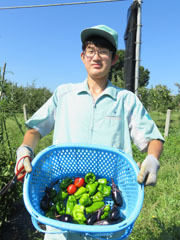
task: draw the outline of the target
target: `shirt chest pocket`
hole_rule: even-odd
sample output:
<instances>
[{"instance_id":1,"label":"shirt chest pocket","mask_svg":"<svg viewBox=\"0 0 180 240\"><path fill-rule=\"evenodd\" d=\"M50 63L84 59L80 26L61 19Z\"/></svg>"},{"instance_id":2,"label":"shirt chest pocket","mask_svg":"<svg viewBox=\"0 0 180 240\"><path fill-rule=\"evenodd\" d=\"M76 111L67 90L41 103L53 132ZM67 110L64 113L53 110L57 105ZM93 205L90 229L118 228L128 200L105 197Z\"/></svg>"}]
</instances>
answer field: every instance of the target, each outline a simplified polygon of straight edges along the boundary
<instances>
[{"instance_id":1,"label":"shirt chest pocket","mask_svg":"<svg viewBox=\"0 0 180 240\"><path fill-rule=\"evenodd\" d=\"M121 118L121 114L120 114L118 110L118 113L115 109L114 111L110 111L105 113L104 116L105 114L105 119L109 120L113 120L118 121L119 120L120 122Z\"/></svg>"},{"instance_id":2,"label":"shirt chest pocket","mask_svg":"<svg viewBox=\"0 0 180 240\"><path fill-rule=\"evenodd\" d=\"M119 113L113 112L107 112L109 113L105 113L103 120L103 123L102 124L104 129L106 129L106 131L119 131L121 128L123 124L122 122L122 118Z\"/></svg>"}]
</instances>

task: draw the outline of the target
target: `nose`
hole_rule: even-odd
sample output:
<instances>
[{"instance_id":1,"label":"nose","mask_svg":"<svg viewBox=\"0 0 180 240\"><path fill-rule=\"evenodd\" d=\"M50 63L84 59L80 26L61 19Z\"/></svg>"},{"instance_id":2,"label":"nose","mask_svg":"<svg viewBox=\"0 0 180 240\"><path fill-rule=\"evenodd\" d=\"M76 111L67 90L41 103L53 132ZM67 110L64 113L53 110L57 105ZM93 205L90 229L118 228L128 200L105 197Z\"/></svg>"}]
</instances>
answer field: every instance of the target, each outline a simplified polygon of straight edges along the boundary
<instances>
[{"instance_id":1,"label":"nose","mask_svg":"<svg viewBox=\"0 0 180 240\"><path fill-rule=\"evenodd\" d=\"M99 51L96 51L93 57L93 59L100 59L101 58L99 54Z\"/></svg>"}]
</instances>

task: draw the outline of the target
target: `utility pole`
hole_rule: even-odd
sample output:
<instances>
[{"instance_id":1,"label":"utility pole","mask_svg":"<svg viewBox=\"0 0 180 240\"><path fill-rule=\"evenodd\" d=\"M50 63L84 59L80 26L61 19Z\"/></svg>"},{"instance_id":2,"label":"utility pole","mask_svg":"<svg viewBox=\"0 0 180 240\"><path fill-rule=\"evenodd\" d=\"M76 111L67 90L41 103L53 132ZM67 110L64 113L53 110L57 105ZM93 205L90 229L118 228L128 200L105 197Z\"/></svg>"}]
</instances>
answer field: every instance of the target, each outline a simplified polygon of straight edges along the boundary
<instances>
[{"instance_id":1,"label":"utility pole","mask_svg":"<svg viewBox=\"0 0 180 240\"><path fill-rule=\"evenodd\" d=\"M139 3L137 15L137 24L136 41L136 51L135 68L135 91L134 91L137 97L138 93L138 88L140 67L140 58L141 42L141 26L142 28L141 19L141 11L142 1L140 0L134 0L132 1L137 1Z\"/></svg>"}]
</instances>

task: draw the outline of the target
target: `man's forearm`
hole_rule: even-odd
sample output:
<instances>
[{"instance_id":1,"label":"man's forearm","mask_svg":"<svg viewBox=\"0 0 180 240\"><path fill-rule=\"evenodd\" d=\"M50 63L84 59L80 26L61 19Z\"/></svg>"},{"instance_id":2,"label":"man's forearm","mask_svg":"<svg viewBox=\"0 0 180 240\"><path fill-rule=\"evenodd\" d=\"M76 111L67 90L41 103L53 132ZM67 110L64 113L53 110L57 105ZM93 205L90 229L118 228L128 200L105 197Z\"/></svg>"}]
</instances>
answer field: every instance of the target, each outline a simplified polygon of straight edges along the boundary
<instances>
[{"instance_id":1,"label":"man's forearm","mask_svg":"<svg viewBox=\"0 0 180 240\"><path fill-rule=\"evenodd\" d=\"M161 154L163 150L163 142L159 140L153 140L149 143L148 148L148 154L151 154L158 159L159 159Z\"/></svg>"},{"instance_id":2,"label":"man's forearm","mask_svg":"<svg viewBox=\"0 0 180 240\"><path fill-rule=\"evenodd\" d=\"M22 144L23 145L27 145L34 151L35 148L40 138L40 134L37 130L33 129L28 129L24 136L24 138Z\"/></svg>"}]
</instances>

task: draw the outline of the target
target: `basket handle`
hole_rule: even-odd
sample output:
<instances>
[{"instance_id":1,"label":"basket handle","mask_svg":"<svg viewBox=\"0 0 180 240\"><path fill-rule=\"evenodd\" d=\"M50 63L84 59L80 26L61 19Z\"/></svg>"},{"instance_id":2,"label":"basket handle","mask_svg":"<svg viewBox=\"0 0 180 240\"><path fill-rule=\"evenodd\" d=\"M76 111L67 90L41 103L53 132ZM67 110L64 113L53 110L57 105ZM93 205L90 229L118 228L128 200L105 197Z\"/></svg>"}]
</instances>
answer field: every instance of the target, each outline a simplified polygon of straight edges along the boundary
<instances>
[{"instance_id":1,"label":"basket handle","mask_svg":"<svg viewBox=\"0 0 180 240\"><path fill-rule=\"evenodd\" d=\"M35 228L40 232L50 234L64 234L68 232L66 231L60 231L62 230L58 231L48 231L44 230L41 228L40 227L38 224L38 222L35 218L31 216L32 223Z\"/></svg>"},{"instance_id":2,"label":"basket handle","mask_svg":"<svg viewBox=\"0 0 180 240\"><path fill-rule=\"evenodd\" d=\"M129 232L125 232L122 236L121 234L120 239L119 237L117 238L109 238L112 240L123 240L128 237L131 231L127 231ZM101 237L96 235L92 235L88 233L86 233L86 235L95 239L100 240L106 240L107 238L108 237L103 238L105 237Z\"/></svg>"},{"instance_id":3,"label":"basket handle","mask_svg":"<svg viewBox=\"0 0 180 240\"><path fill-rule=\"evenodd\" d=\"M112 240L124 240L131 234L134 224L134 223L130 225L128 229L125 229L124 233L121 235L119 236L121 237L115 238L109 238ZM88 233L86 233L86 235L96 239L99 240L106 240L107 238L108 237L105 238L98 236L94 234L92 235Z\"/></svg>"}]
</instances>

